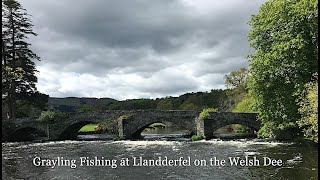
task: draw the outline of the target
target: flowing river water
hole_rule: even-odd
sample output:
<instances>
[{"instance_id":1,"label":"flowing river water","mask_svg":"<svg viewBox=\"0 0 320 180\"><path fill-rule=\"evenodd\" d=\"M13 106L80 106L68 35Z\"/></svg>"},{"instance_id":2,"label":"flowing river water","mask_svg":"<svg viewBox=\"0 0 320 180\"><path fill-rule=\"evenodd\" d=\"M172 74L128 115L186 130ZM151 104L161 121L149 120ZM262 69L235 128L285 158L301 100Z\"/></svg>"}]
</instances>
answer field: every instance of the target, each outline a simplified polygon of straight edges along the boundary
<instances>
[{"instance_id":1,"label":"flowing river water","mask_svg":"<svg viewBox=\"0 0 320 180\"><path fill-rule=\"evenodd\" d=\"M303 145L299 143L287 142L267 142L255 139L220 140L220 139L196 141L194 143L187 138L182 137L177 134L170 134L162 137L158 134L148 135L144 140L134 141L125 140L121 141L104 140L92 141L56 141L39 143L29 142L24 142L2 143L2 176L4 180L17 179L28 179L32 180L55 179L78 180L91 179L95 180L108 179L128 179L133 180L166 179L193 180L197 179L210 180L252 180L266 179L275 180L284 180L288 179L297 180L301 180L318 179L318 151L317 147ZM257 162L258 160L260 164L254 163L244 163L243 166L232 164L229 158L236 160L237 156L245 161ZM270 164L270 159L282 160L281 167L274 162L275 166L269 165L264 167L264 163ZM44 160L44 164L41 164L41 160ZM224 159L226 164L221 163ZM56 165L52 162L57 161Z\"/></svg>"}]
</instances>

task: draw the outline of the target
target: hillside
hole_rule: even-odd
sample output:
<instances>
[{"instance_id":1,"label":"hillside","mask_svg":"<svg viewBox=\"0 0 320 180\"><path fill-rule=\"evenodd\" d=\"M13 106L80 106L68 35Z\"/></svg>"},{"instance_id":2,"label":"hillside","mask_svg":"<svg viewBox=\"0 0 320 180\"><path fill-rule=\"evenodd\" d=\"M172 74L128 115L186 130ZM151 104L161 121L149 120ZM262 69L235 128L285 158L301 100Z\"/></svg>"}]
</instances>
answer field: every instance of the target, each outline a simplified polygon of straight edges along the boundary
<instances>
[{"instance_id":1,"label":"hillside","mask_svg":"<svg viewBox=\"0 0 320 180\"><path fill-rule=\"evenodd\" d=\"M60 98L50 97L48 101L48 109L61 111L62 112L73 112L77 110L79 108L85 106L91 106L98 110L102 110L106 109L109 105L115 102L117 102L117 100L109 98L84 98L86 97L80 98L74 97Z\"/></svg>"},{"instance_id":2,"label":"hillside","mask_svg":"<svg viewBox=\"0 0 320 180\"><path fill-rule=\"evenodd\" d=\"M131 99L122 101L118 101L114 99L108 98L79 98L75 97L59 98L49 98L48 105L48 110L55 110L63 112L87 111L104 110L131 110L144 109L173 110L201 110L208 107L214 107L224 111L227 107L226 105L228 101L225 90L217 89L219 90L212 90L209 92L197 92L187 93L182 95L178 97L168 97L152 99Z\"/></svg>"}]
</instances>

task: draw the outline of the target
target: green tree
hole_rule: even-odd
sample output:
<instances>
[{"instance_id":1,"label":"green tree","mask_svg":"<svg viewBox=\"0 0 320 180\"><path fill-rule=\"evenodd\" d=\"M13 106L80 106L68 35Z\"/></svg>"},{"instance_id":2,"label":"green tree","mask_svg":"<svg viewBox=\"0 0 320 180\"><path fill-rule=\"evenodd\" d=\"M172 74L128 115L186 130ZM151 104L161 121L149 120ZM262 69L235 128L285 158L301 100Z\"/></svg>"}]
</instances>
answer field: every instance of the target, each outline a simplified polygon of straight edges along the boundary
<instances>
[{"instance_id":1,"label":"green tree","mask_svg":"<svg viewBox=\"0 0 320 180\"><path fill-rule=\"evenodd\" d=\"M253 16L249 23L252 29L248 37L251 45L255 50L254 54L249 55L250 63L250 77L249 88L254 99L256 100L255 107L260 113L260 119L262 120L263 126L259 132L259 136L264 137L280 137L285 134L295 135L297 128L296 121L300 119L298 111L299 107L297 103L299 95L303 92L304 85L311 80L312 74L318 71L318 0L270 0L262 5L258 14Z\"/></svg>"},{"instance_id":2,"label":"green tree","mask_svg":"<svg viewBox=\"0 0 320 180\"><path fill-rule=\"evenodd\" d=\"M93 106L88 104L85 104L80 107L76 109L76 112L82 113L87 112L93 112L98 110Z\"/></svg>"},{"instance_id":3,"label":"green tree","mask_svg":"<svg viewBox=\"0 0 320 180\"><path fill-rule=\"evenodd\" d=\"M172 110L174 108L173 103L171 98L165 98L161 100L158 104L156 109L161 110Z\"/></svg>"},{"instance_id":4,"label":"green tree","mask_svg":"<svg viewBox=\"0 0 320 180\"><path fill-rule=\"evenodd\" d=\"M196 110L199 108L193 103L191 103L185 102L179 106L179 109L184 110Z\"/></svg>"},{"instance_id":5,"label":"green tree","mask_svg":"<svg viewBox=\"0 0 320 180\"><path fill-rule=\"evenodd\" d=\"M228 89L227 88L226 94L228 97L231 103L230 107L227 109L229 110L233 109L238 103L244 99L247 93L247 86L249 74L248 75L248 70L244 68L239 69L241 70L235 71L234 71L224 76L225 81L225 85L226 85Z\"/></svg>"},{"instance_id":6,"label":"green tree","mask_svg":"<svg viewBox=\"0 0 320 180\"><path fill-rule=\"evenodd\" d=\"M24 40L28 39L28 35L38 35L32 31L32 27L33 27L26 11L21 5L20 3L15 0L3 0L2 3L2 52L3 53L2 58L3 74L2 81L3 89L2 95L3 99L6 103L8 108L9 119L15 119L16 117L17 100L25 97L32 96L37 90L35 84L37 82L37 78L35 75L36 70L34 60L41 60L30 48L30 44Z\"/></svg>"},{"instance_id":7,"label":"green tree","mask_svg":"<svg viewBox=\"0 0 320 180\"><path fill-rule=\"evenodd\" d=\"M50 122L50 123L62 121L66 119L67 118L67 114L59 112L51 111L42 111L41 114L37 120L41 122Z\"/></svg>"},{"instance_id":8,"label":"green tree","mask_svg":"<svg viewBox=\"0 0 320 180\"><path fill-rule=\"evenodd\" d=\"M228 89L232 89L237 88L243 90L241 91L245 91L247 83L248 75L247 69L245 68L241 68L240 70L236 71L234 71L224 76L225 82L226 85Z\"/></svg>"},{"instance_id":9,"label":"green tree","mask_svg":"<svg viewBox=\"0 0 320 180\"><path fill-rule=\"evenodd\" d=\"M249 94L245 96L235 107L232 111L233 112L240 112L253 113L255 112L254 108L255 102L253 98L252 98Z\"/></svg>"},{"instance_id":10,"label":"green tree","mask_svg":"<svg viewBox=\"0 0 320 180\"><path fill-rule=\"evenodd\" d=\"M298 125L303 129L305 137L306 137L316 142L318 142L318 76L316 73L314 81L311 82L306 84L306 90L305 94L302 95L300 105L299 111L301 115L301 119L298 121Z\"/></svg>"}]
</instances>

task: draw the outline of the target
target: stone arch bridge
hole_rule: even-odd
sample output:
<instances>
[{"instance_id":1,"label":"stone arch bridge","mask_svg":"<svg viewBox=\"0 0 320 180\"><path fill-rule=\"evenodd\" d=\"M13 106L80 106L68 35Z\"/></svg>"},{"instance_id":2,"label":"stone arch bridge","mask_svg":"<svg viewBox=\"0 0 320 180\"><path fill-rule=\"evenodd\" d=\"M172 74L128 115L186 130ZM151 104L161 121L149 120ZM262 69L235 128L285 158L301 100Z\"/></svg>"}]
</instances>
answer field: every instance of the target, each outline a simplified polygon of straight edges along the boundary
<instances>
[{"instance_id":1,"label":"stone arch bridge","mask_svg":"<svg viewBox=\"0 0 320 180\"><path fill-rule=\"evenodd\" d=\"M260 128L261 124L257 120L257 114L253 113L242 113L218 112L210 113L206 119L200 119L198 118L200 111L161 110L135 110L131 111L119 110L109 110L111 111L83 113L67 113L65 117L50 123L36 121L36 118L20 119L12 121L2 121L2 141L14 141L22 136L27 138L30 133L37 132L43 135L49 140L58 140L75 139L78 134L78 131L85 125L93 123L105 123L109 129L109 133L122 139L132 139L139 138L142 131L151 124L158 122L169 122L183 129L189 130L191 134L203 135L207 139L213 138L213 132L222 127L231 124L241 124L249 127L256 131Z\"/></svg>"}]
</instances>

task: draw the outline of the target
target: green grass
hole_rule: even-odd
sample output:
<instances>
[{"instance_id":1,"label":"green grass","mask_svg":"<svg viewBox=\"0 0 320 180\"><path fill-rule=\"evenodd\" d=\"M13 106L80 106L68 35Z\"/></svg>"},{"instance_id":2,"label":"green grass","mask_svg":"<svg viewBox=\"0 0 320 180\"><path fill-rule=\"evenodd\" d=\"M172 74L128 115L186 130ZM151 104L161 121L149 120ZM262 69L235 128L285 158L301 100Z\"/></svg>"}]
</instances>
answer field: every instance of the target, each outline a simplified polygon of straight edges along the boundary
<instances>
[{"instance_id":1,"label":"green grass","mask_svg":"<svg viewBox=\"0 0 320 180\"><path fill-rule=\"evenodd\" d=\"M78 132L92 132L96 131L95 128L99 125L97 124L89 124L87 125L82 127Z\"/></svg>"},{"instance_id":2,"label":"green grass","mask_svg":"<svg viewBox=\"0 0 320 180\"><path fill-rule=\"evenodd\" d=\"M148 127L154 128L158 127L162 128L166 127L166 125L162 123L154 123L152 124Z\"/></svg>"}]
</instances>

